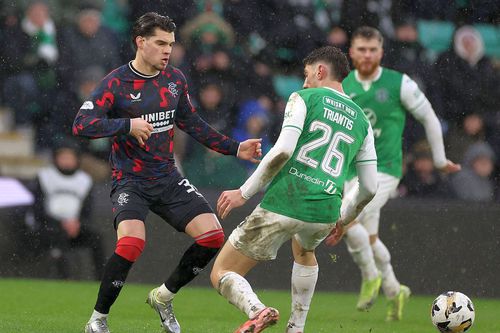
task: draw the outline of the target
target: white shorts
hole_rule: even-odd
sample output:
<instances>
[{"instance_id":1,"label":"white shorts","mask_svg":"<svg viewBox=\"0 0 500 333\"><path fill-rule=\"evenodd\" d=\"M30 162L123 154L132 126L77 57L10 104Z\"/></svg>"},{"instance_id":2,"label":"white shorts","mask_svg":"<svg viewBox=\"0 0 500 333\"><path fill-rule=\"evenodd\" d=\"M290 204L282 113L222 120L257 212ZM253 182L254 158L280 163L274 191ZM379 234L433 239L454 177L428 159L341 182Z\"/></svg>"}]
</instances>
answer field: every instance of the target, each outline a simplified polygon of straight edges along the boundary
<instances>
[{"instance_id":1,"label":"white shorts","mask_svg":"<svg viewBox=\"0 0 500 333\"><path fill-rule=\"evenodd\" d=\"M385 205L390 198L395 197L397 187L400 181L400 179L387 174L378 172L377 174L378 186L377 191L375 196L362 211L356 219L360 223L364 226L370 235L377 235L379 227L380 213L381 208ZM352 199L355 190L359 185L357 176L353 179L344 183L344 198L343 203L347 202Z\"/></svg>"},{"instance_id":2,"label":"white shorts","mask_svg":"<svg viewBox=\"0 0 500 333\"><path fill-rule=\"evenodd\" d=\"M248 217L233 230L228 240L235 248L247 256L257 261L271 260L275 259L279 248L288 240L294 237L305 250L313 250L329 235L330 231L334 228L335 224L315 223L305 222L275 213L262 208L258 205Z\"/></svg>"}]
</instances>

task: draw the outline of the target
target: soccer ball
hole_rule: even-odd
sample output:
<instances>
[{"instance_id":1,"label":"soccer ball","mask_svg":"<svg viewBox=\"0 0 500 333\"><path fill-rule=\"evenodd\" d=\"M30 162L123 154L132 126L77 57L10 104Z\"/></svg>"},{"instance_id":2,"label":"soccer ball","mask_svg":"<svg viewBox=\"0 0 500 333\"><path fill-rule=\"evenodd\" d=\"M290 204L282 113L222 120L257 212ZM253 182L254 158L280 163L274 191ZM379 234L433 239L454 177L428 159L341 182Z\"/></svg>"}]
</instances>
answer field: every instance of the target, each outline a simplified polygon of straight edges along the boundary
<instances>
[{"instance_id":1,"label":"soccer ball","mask_svg":"<svg viewBox=\"0 0 500 333\"><path fill-rule=\"evenodd\" d=\"M465 294L458 292L448 291L438 296L432 304L431 311L431 318L434 325L440 332L461 333L467 331L473 324L475 316L475 310L472 302Z\"/></svg>"}]
</instances>

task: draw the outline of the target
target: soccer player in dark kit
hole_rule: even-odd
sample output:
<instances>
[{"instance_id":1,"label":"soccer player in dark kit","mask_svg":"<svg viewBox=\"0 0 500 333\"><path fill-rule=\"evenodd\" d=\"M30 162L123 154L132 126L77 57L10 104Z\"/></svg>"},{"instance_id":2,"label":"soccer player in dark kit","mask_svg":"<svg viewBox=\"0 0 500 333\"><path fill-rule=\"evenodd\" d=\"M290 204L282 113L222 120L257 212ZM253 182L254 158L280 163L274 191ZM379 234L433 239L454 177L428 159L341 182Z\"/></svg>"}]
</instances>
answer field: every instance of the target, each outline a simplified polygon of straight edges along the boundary
<instances>
[{"instance_id":1,"label":"soccer player in dark kit","mask_svg":"<svg viewBox=\"0 0 500 333\"><path fill-rule=\"evenodd\" d=\"M85 328L85 333L108 332L107 318L110 308L117 298L133 263L137 260L145 246L145 220L149 210L157 214L178 231L185 232L196 241L186 250L178 265L163 284L149 293L147 303L159 314L162 326L166 332L177 333L181 331L172 309L172 300L179 289L188 283L210 262L224 242L224 234L222 228L208 203L193 185L177 171L173 155L174 124L206 146L219 153L235 155L241 159L255 162L262 155L260 139L250 139L240 143L219 133L201 119L190 102L186 80L182 72L168 64L175 38L175 23L168 17L150 12L138 18L132 29L132 41L136 50L135 59L113 71L105 77L78 112L73 125L74 135L92 138L113 137L112 150L110 158L113 182L111 196L117 239L115 251L109 259L104 270L94 311Z\"/></svg>"}]
</instances>

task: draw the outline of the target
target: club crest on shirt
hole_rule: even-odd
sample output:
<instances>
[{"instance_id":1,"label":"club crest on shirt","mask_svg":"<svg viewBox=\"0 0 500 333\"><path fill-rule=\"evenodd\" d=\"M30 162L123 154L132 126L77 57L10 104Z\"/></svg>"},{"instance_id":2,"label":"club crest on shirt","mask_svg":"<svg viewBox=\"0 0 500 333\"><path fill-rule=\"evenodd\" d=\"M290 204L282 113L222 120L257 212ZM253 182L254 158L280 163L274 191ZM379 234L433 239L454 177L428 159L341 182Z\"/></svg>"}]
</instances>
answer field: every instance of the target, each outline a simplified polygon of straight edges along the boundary
<instances>
[{"instance_id":1,"label":"club crest on shirt","mask_svg":"<svg viewBox=\"0 0 500 333\"><path fill-rule=\"evenodd\" d=\"M378 102L382 103L387 101L389 97L389 93L387 89L383 88L379 89L375 92L375 98Z\"/></svg>"},{"instance_id":2,"label":"club crest on shirt","mask_svg":"<svg viewBox=\"0 0 500 333\"><path fill-rule=\"evenodd\" d=\"M173 97L177 97L178 93L177 84L173 83L175 82L170 82L168 85L168 89L170 93L171 93Z\"/></svg>"},{"instance_id":3,"label":"club crest on shirt","mask_svg":"<svg viewBox=\"0 0 500 333\"><path fill-rule=\"evenodd\" d=\"M123 192L122 194L121 192L117 200L117 201L120 206L122 206L127 203L128 203L129 199L128 200L129 194Z\"/></svg>"}]
</instances>

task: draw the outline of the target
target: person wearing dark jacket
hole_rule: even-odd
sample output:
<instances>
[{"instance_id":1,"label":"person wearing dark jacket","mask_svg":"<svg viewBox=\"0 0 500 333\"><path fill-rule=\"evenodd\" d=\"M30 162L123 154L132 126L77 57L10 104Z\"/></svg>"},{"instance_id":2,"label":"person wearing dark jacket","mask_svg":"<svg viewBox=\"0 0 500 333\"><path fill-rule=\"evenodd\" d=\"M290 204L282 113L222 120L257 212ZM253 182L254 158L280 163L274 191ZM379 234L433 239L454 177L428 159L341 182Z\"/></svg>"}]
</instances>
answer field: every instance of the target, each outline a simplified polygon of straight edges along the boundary
<instances>
[{"instance_id":1,"label":"person wearing dark jacket","mask_svg":"<svg viewBox=\"0 0 500 333\"><path fill-rule=\"evenodd\" d=\"M79 168L79 155L77 146L72 141L66 140L54 150L54 164L40 170L37 176L34 188L35 203L34 208L34 216L40 227L40 234L41 242L49 248L50 257L54 260L59 278L69 278L69 265L67 254L70 249L77 248L91 248L95 279L100 279L104 265L104 257L100 235L88 225L91 212L91 195L93 183L91 177L85 172Z\"/></svg>"}]
</instances>

